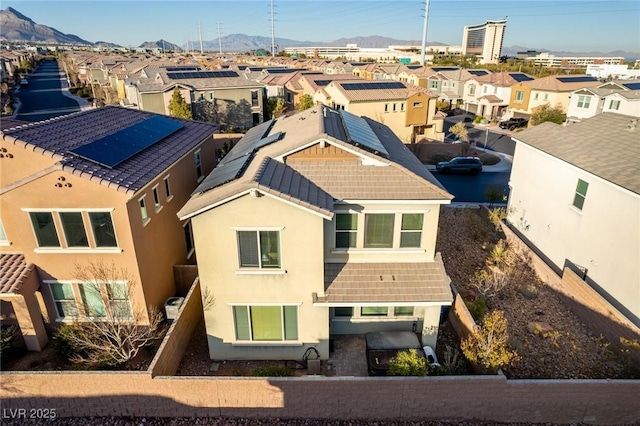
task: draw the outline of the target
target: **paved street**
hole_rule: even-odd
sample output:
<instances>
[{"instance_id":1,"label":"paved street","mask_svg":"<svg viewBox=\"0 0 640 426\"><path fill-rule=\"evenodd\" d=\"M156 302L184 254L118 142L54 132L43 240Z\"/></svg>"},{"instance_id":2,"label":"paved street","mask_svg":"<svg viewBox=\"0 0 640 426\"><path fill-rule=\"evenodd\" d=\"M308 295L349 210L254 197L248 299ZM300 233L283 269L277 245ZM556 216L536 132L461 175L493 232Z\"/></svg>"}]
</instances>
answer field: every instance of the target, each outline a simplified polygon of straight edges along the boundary
<instances>
[{"instance_id":1,"label":"paved street","mask_svg":"<svg viewBox=\"0 0 640 426\"><path fill-rule=\"evenodd\" d=\"M31 122L39 121L79 111L81 110L79 103L74 99L63 94L63 90L67 88L67 82L64 73L59 67L55 60L45 61L32 73L28 77L29 84L20 88L16 95L20 101L20 105L16 119Z\"/></svg>"},{"instance_id":2,"label":"paved street","mask_svg":"<svg viewBox=\"0 0 640 426\"><path fill-rule=\"evenodd\" d=\"M462 202L481 203L488 202L485 196L487 189L494 187L500 189L504 195L508 195L508 184L510 173L510 172L483 172L475 176L465 175L445 175L435 172L433 174L446 189L456 197L451 202L456 203Z\"/></svg>"},{"instance_id":3,"label":"paved street","mask_svg":"<svg viewBox=\"0 0 640 426\"><path fill-rule=\"evenodd\" d=\"M504 153L513 156L515 148L515 142L510 138L513 132L500 129L496 124L488 127L466 123L468 130L469 140L476 143L477 146L489 149L495 151ZM463 116L453 116L445 119L444 127L445 137L450 135L449 128L457 122L461 120Z\"/></svg>"}]
</instances>

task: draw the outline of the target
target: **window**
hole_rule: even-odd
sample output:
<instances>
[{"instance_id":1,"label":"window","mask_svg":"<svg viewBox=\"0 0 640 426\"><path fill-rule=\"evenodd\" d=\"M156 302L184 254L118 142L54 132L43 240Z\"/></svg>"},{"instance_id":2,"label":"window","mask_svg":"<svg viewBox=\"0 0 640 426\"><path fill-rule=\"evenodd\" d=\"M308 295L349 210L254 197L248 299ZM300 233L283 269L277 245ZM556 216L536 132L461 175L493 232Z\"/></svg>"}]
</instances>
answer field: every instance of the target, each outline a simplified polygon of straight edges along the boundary
<instances>
[{"instance_id":1,"label":"window","mask_svg":"<svg viewBox=\"0 0 640 426\"><path fill-rule=\"evenodd\" d=\"M334 317L347 318L349 318L353 316L353 308L351 307L335 307L334 310Z\"/></svg>"},{"instance_id":2,"label":"window","mask_svg":"<svg viewBox=\"0 0 640 426\"><path fill-rule=\"evenodd\" d=\"M142 222L145 223L149 220L146 206L145 197L144 195L143 197L139 199L139 205L141 216Z\"/></svg>"},{"instance_id":3,"label":"window","mask_svg":"<svg viewBox=\"0 0 640 426\"><path fill-rule=\"evenodd\" d=\"M400 241L400 248L420 247L423 222L423 214L403 214L402 217Z\"/></svg>"},{"instance_id":4,"label":"window","mask_svg":"<svg viewBox=\"0 0 640 426\"><path fill-rule=\"evenodd\" d=\"M9 245L9 242L5 231L1 219L0 222L0 246L5 245Z\"/></svg>"},{"instance_id":5,"label":"window","mask_svg":"<svg viewBox=\"0 0 640 426\"><path fill-rule=\"evenodd\" d=\"M524 98L524 91L517 91L516 94L516 102L518 103L522 103Z\"/></svg>"},{"instance_id":6,"label":"window","mask_svg":"<svg viewBox=\"0 0 640 426\"><path fill-rule=\"evenodd\" d=\"M400 111L403 112L404 112L405 106L404 102L403 104L402 102L400 105Z\"/></svg>"},{"instance_id":7,"label":"window","mask_svg":"<svg viewBox=\"0 0 640 426\"><path fill-rule=\"evenodd\" d=\"M436 81L429 81L429 88L432 89L437 89L438 87L438 82Z\"/></svg>"},{"instance_id":8,"label":"window","mask_svg":"<svg viewBox=\"0 0 640 426\"><path fill-rule=\"evenodd\" d=\"M469 95L475 95L476 90L476 86L474 85L470 85L469 88Z\"/></svg>"},{"instance_id":9,"label":"window","mask_svg":"<svg viewBox=\"0 0 640 426\"><path fill-rule=\"evenodd\" d=\"M78 316L78 312L74 294L73 291L72 284L64 283L50 283L49 285L59 318L76 317Z\"/></svg>"},{"instance_id":10,"label":"window","mask_svg":"<svg viewBox=\"0 0 640 426\"><path fill-rule=\"evenodd\" d=\"M105 284L108 304L111 314L114 319L132 319L133 317L132 311L128 295L127 284L123 282L114 282Z\"/></svg>"},{"instance_id":11,"label":"window","mask_svg":"<svg viewBox=\"0 0 640 426\"><path fill-rule=\"evenodd\" d=\"M414 314L414 307L394 307L394 316L413 316Z\"/></svg>"},{"instance_id":12,"label":"window","mask_svg":"<svg viewBox=\"0 0 640 426\"><path fill-rule=\"evenodd\" d=\"M256 90L252 90L251 93L251 104L254 108L255 107L259 106L258 97L258 91Z\"/></svg>"},{"instance_id":13,"label":"window","mask_svg":"<svg viewBox=\"0 0 640 426\"><path fill-rule=\"evenodd\" d=\"M413 108L422 108L422 102L413 102L413 105L412 103Z\"/></svg>"},{"instance_id":14,"label":"window","mask_svg":"<svg viewBox=\"0 0 640 426\"><path fill-rule=\"evenodd\" d=\"M548 92L547 94L546 92L544 96L544 101L547 101L549 96Z\"/></svg>"},{"instance_id":15,"label":"window","mask_svg":"<svg viewBox=\"0 0 640 426\"><path fill-rule=\"evenodd\" d=\"M214 92L209 92L211 102L212 101L213 101L215 97L214 94Z\"/></svg>"},{"instance_id":16,"label":"window","mask_svg":"<svg viewBox=\"0 0 640 426\"><path fill-rule=\"evenodd\" d=\"M385 113L389 111L389 104L385 104L384 111Z\"/></svg>"},{"instance_id":17,"label":"window","mask_svg":"<svg viewBox=\"0 0 640 426\"><path fill-rule=\"evenodd\" d=\"M391 248L393 244L394 222L394 214L365 214L365 235L364 248Z\"/></svg>"},{"instance_id":18,"label":"window","mask_svg":"<svg viewBox=\"0 0 640 426\"><path fill-rule=\"evenodd\" d=\"M336 237L335 248L343 248L356 247L357 225L357 214L336 214Z\"/></svg>"},{"instance_id":19,"label":"window","mask_svg":"<svg viewBox=\"0 0 640 426\"><path fill-rule=\"evenodd\" d=\"M486 94L488 90L488 86L483 86L483 94Z\"/></svg>"},{"instance_id":20,"label":"window","mask_svg":"<svg viewBox=\"0 0 640 426\"><path fill-rule=\"evenodd\" d=\"M164 179L164 185L166 197L166 200L169 201L172 197L172 195L170 187L169 176L166 176Z\"/></svg>"},{"instance_id":21,"label":"window","mask_svg":"<svg viewBox=\"0 0 640 426\"><path fill-rule=\"evenodd\" d=\"M539 93L535 93L534 96L534 100L538 100L539 96Z\"/></svg>"},{"instance_id":22,"label":"window","mask_svg":"<svg viewBox=\"0 0 640 426\"><path fill-rule=\"evenodd\" d=\"M297 306L233 306L234 321L237 340L252 341L285 341L298 340Z\"/></svg>"},{"instance_id":23,"label":"window","mask_svg":"<svg viewBox=\"0 0 640 426\"><path fill-rule=\"evenodd\" d=\"M620 100L611 100L609 105L609 109L612 110L618 110L620 105Z\"/></svg>"},{"instance_id":24,"label":"window","mask_svg":"<svg viewBox=\"0 0 640 426\"><path fill-rule=\"evenodd\" d=\"M393 112L396 112L396 108L397 106L395 102L393 105Z\"/></svg>"},{"instance_id":25,"label":"window","mask_svg":"<svg viewBox=\"0 0 640 426\"><path fill-rule=\"evenodd\" d=\"M154 186L152 190L154 202L155 211L158 212L161 208L160 198L159 196L158 185Z\"/></svg>"},{"instance_id":26,"label":"window","mask_svg":"<svg viewBox=\"0 0 640 426\"><path fill-rule=\"evenodd\" d=\"M111 214L110 212L89 212L89 218L95 241L96 247L118 247L113 224Z\"/></svg>"},{"instance_id":27,"label":"window","mask_svg":"<svg viewBox=\"0 0 640 426\"><path fill-rule=\"evenodd\" d=\"M183 226L186 245L187 252L187 256L190 257L194 249L194 245L192 229L191 223L192 222L188 221Z\"/></svg>"},{"instance_id":28,"label":"window","mask_svg":"<svg viewBox=\"0 0 640 426\"><path fill-rule=\"evenodd\" d=\"M203 174L201 160L201 151L199 150L194 153L195 164L197 177L198 181L202 180Z\"/></svg>"},{"instance_id":29,"label":"window","mask_svg":"<svg viewBox=\"0 0 640 426\"><path fill-rule=\"evenodd\" d=\"M239 253L240 267L245 268L281 268L280 249L280 240L279 231L237 231Z\"/></svg>"},{"instance_id":30,"label":"window","mask_svg":"<svg viewBox=\"0 0 640 426\"><path fill-rule=\"evenodd\" d=\"M589 96L579 95L578 100L577 107L579 108L583 108L588 109L590 104L591 97Z\"/></svg>"},{"instance_id":31,"label":"window","mask_svg":"<svg viewBox=\"0 0 640 426\"><path fill-rule=\"evenodd\" d=\"M60 244L54 222L52 212L31 212L30 215L37 241L39 247L60 247Z\"/></svg>"},{"instance_id":32,"label":"window","mask_svg":"<svg viewBox=\"0 0 640 426\"><path fill-rule=\"evenodd\" d=\"M388 314L388 307L361 307L361 310L360 315L364 317L365 316L387 316Z\"/></svg>"},{"instance_id":33,"label":"window","mask_svg":"<svg viewBox=\"0 0 640 426\"><path fill-rule=\"evenodd\" d=\"M106 317L106 311L104 301L101 294L100 288L97 284L91 283L80 283L78 286L81 297L85 315L88 317Z\"/></svg>"},{"instance_id":34,"label":"window","mask_svg":"<svg viewBox=\"0 0 640 426\"><path fill-rule=\"evenodd\" d=\"M67 245L67 247L89 247L89 245L81 212L61 212L59 213Z\"/></svg>"},{"instance_id":35,"label":"window","mask_svg":"<svg viewBox=\"0 0 640 426\"><path fill-rule=\"evenodd\" d=\"M578 209L582 210L585 200L588 188L588 183L580 179L578 179L575 196L574 197L573 206L577 207Z\"/></svg>"}]
</instances>

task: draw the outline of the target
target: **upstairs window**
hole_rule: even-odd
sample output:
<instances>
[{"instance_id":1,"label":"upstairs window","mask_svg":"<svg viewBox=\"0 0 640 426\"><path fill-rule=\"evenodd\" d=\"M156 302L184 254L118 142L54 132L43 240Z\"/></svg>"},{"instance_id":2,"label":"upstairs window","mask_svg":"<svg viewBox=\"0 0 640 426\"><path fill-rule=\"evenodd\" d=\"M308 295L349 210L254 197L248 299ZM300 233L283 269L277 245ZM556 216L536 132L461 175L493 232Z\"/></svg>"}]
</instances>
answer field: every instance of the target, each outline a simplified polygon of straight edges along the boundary
<instances>
[{"instance_id":1,"label":"upstairs window","mask_svg":"<svg viewBox=\"0 0 640 426\"><path fill-rule=\"evenodd\" d=\"M158 185L157 185L153 187L152 191L154 202L154 206L157 213L161 208L160 198L159 194Z\"/></svg>"},{"instance_id":2,"label":"upstairs window","mask_svg":"<svg viewBox=\"0 0 640 426\"><path fill-rule=\"evenodd\" d=\"M266 231L258 230L256 231L237 231L238 246L240 265L241 268L281 268L280 239L279 231Z\"/></svg>"},{"instance_id":3,"label":"upstairs window","mask_svg":"<svg viewBox=\"0 0 640 426\"><path fill-rule=\"evenodd\" d=\"M172 197L171 189L170 187L169 176L166 176L164 179L164 184L166 199L168 202Z\"/></svg>"},{"instance_id":4,"label":"upstairs window","mask_svg":"<svg viewBox=\"0 0 640 426\"><path fill-rule=\"evenodd\" d=\"M67 247L89 247L89 244L86 233L81 212L60 212L59 214L65 236Z\"/></svg>"},{"instance_id":5,"label":"upstairs window","mask_svg":"<svg viewBox=\"0 0 640 426\"><path fill-rule=\"evenodd\" d=\"M364 248L391 248L393 245L394 223L394 214L365 214L365 233Z\"/></svg>"},{"instance_id":6,"label":"upstairs window","mask_svg":"<svg viewBox=\"0 0 640 426\"><path fill-rule=\"evenodd\" d=\"M255 107L259 106L258 93L258 91L256 90L252 90L251 93L251 102L253 107Z\"/></svg>"},{"instance_id":7,"label":"upstairs window","mask_svg":"<svg viewBox=\"0 0 640 426\"><path fill-rule=\"evenodd\" d=\"M356 247L357 227L357 214L336 214L336 240L335 244L336 248L345 248Z\"/></svg>"},{"instance_id":8,"label":"upstairs window","mask_svg":"<svg viewBox=\"0 0 640 426\"><path fill-rule=\"evenodd\" d=\"M588 109L590 105L591 97L589 96L579 95L578 100L577 107L579 108L583 108Z\"/></svg>"},{"instance_id":9,"label":"upstairs window","mask_svg":"<svg viewBox=\"0 0 640 426\"><path fill-rule=\"evenodd\" d=\"M201 151L199 150L194 153L194 158L196 170L196 173L198 181L202 180L203 175L201 159Z\"/></svg>"},{"instance_id":10,"label":"upstairs window","mask_svg":"<svg viewBox=\"0 0 640 426\"><path fill-rule=\"evenodd\" d=\"M588 188L588 183L578 178L578 181L574 197L573 204L578 209L582 210L585 201Z\"/></svg>"},{"instance_id":11,"label":"upstairs window","mask_svg":"<svg viewBox=\"0 0 640 426\"><path fill-rule=\"evenodd\" d=\"M96 247L117 247L115 232L110 212L89 212L89 218L95 241Z\"/></svg>"},{"instance_id":12,"label":"upstairs window","mask_svg":"<svg viewBox=\"0 0 640 426\"><path fill-rule=\"evenodd\" d=\"M400 241L400 248L415 248L420 247L423 224L423 214L403 214L402 217Z\"/></svg>"},{"instance_id":13,"label":"upstairs window","mask_svg":"<svg viewBox=\"0 0 640 426\"><path fill-rule=\"evenodd\" d=\"M524 98L524 91L517 91L516 94L516 102L518 103L522 103Z\"/></svg>"},{"instance_id":14,"label":"upstairs window","mask_svg":"<svg viewBox=\"0 0 640 426\"><path fill-rule=\"evenodd\" d=\"M5 231L1 219L0 222L0 246L5 245L9 245L9 242Z\"/></svg>"},{"instance_id":15,"label":"upstairs window","mask_svg":"<svg viewBox=\"0 0 640 426\"><path fill-rule=\"evenodd\" d=\"M620 100L611 100L609 105L609 109L612 110L618 110L620 105Z\"/></svg>"},{"instance_id":16,"label":"upstairs window","mask_svg":"<svg viewBox=\"0 0 640 426\"><path fill-rule=\"evenodd\" d=\"M470 85L469 88L469 95L475 95L476 90L476 86L474 85Z\"/></svg>"},{"instance_id":17,"label":"upstairs window","mask_svg":"<svg viewBox=\"0 0 640 426\"><path fill-rule=\"evenodd\" d=\"M33 227L36 235L36 239L39 247L60 247L60 243L53 218L52 212L31 212L30 215Z\"/></svg>"},{"instance_id":18,"label":"upstairs window","mask_svg":"<svg viewBox=\"0 0 640 426\"><path fill-rule=\"evenodd\" d=\"M145 195L138 200L139 202L139 206L141 215L141 219L143 223L146 223L149 219L147 210L146 206Z\"/></svg>"}]
</instances>

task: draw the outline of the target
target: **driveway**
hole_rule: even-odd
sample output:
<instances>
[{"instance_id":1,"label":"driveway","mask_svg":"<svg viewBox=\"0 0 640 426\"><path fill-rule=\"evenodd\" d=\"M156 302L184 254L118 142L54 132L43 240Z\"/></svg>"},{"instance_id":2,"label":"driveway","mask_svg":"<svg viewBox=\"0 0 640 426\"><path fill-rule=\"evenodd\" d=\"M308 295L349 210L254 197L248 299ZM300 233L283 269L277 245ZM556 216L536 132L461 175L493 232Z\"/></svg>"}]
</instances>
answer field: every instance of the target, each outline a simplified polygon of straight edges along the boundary
<instances>
[{"instance_id":1,"label":"driveway","mask_svg":"<svg viewBox=\"0 0 640 426\"><path fill-rule=\"evenodd\" d=\"M469 141L475 141L478 147L481 147L513 156L515 151L515 143L511 138L512 131L502 130L496 125L485 126L471 123L467 123ZM444 129L445 135L450 135L449 128L457 122L461 120L465 116L453 116L445 118L444 125Z\"/></svg>"},{"instance_id":2,"label":"driveway","mask_svg":"<svg viewBox=\"0 0 640 426\"><path fill-rule=\"evenodd\" d=\"M87 102L68 94L66 75L59 67L57 62L52 60L43 61L41 65L28 76L28 85L22 87L15 93L20 102L15 118L22 121L35 122L80 111L81 107L80 102L85 103Z\"/></svg>"}]
</instances>

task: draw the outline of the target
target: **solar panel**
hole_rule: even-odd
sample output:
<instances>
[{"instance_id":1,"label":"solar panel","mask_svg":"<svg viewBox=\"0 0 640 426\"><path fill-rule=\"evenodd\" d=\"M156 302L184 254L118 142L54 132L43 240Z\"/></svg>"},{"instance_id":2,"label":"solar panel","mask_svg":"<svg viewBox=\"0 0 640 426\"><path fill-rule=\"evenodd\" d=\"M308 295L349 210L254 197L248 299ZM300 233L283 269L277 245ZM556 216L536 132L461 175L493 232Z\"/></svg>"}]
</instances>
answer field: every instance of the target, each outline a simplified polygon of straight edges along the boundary
<instances>
[{"instance_id":1,"label":"solar panel","mask_svg":"<svg viewBox=\"0 0 640 426\"><path fill-rule=\"evenodd\" d=\"M202 193L225 184L241 177L249 163L252 157L252 154L245 154L230 161L224 161L217 166L213 170L194 191L191 195Z\"/></svg>"},{"instance_id":2,"label":"solar panel","mask_svg":"<svg viewBox=\"0 0 640 426\"><path fill-rule=\"evenodd\" d=\"M303 70L302 69L290 68L279 68L275 69L267 69L266 71L270 74L278 74L291 73L299 71Z\"/></svg>"},{"instance_id":3,"label":"solar panel","mask_svg":"<svg viewBox=\"0 0 640 426\"><path fill-rule=\"evenodd\" d=\"M189 71L175 72L168 72L167 75L170 79L184 79L207 78L217 78L236 77L240 77L235 71L227 70L223 70L221 71L195 71L187 72Z\"/></svg>"},{"instance_id":4,"label":"solar panel","mask_svg":"<svg viewBox=\"0 0 640 426\"><path fill-rule=\"evenodd\" d=\"M172 67L165 67L166 71L170 72L185 71L199 71L201 67L195 66L176 66Z\"/></svg>"},{"instance_id":5,"label":"solar panel","mask_svg":"<svg viewBox=\"0 0 640 426\"><path fill-rule=\"evenodd\" d=\"M468 70L469 73L476 76L483 76L488 74L488 71L482 70Z\"/></svg>"},{"instance_id":6,"label":"solar panel","mask_svg":"<svg viewBox=\"0 0 640 426\"><path fill-rule=\"evenodd\" d=\"M344 110L340 110L347 136L348 142L360 147L364 149L387 158L389 157L389 153L368 124L366 120Z\"/></svg>"},{"instance_id":7,"label":"solar panel","mask_svg":"<svg viewBox=\"0 0 640 426\"><path fill-rule=\"evenodd\" d=\"M321 86L322 87L326 86L332 82L332 80L315 80L314 82L317 86Z\"/></svg>"},{"instance_id":8,"label":"solar panel","mask_svg":"<svg viewBox=\"0 0 640 426\"><path fill-rule=\"evenodd\" d=\"M355 83L341 83L343 89L348 90L371 90L394 89L404 89L407 87L401 82L392 81L394 82L377 82Z\"/></svg>"},{"instance_id":9,"label":"solar panel","mask_svg":"<svg viewBox=\"0 0 640 426\"><path fill-rule=\"evenodd\" d=\"M625 83L627 84L623 84L623 86L631 90L640 90L640 83Z\"/></svg>"},{"instance_id":10,"label":"solar panel","mask_svg":"<svg viewBox=\"0 0 640 426\"><path fill-rule=\"evenodd\" d=\"M576 76L572 77L570 76L568 77L560 77L559 76L558 81L565 83L589 82L599 81L597 79L591 76Z\"/></svg>"},{"instance_id":11,"label":"solar panel","mask_svg":"<svg viewBox=\"0 0 640 426\"><path fill-rule=\"evenodd\" d=\"M533 80L533 78L525 74L519 73L513 73L509 75L518 82L527 81Z\"/></svg>"},{"instance_id":12,"label":"solar panel","mask_svg":"<svg viewBox=\"0 0 640 426\"><path fill-rule=\"evenodd\" d=\"M436 67L431 69L436 72L445 71L454 71L460 69L457 67Z\"/></svg>"},{"instance_id":13,"label":"solar panel","mask_svg":"<svg viewBox=\"0 0 640 426\"><path fill-rule=\"evenodd\" d=\"M152 117L94 141L70 150L70 152L78 156L110 168L114 167L146 149L182 128L184 125L179 122L163 116L152 116Z\"/></svg>"}]
</instances>

